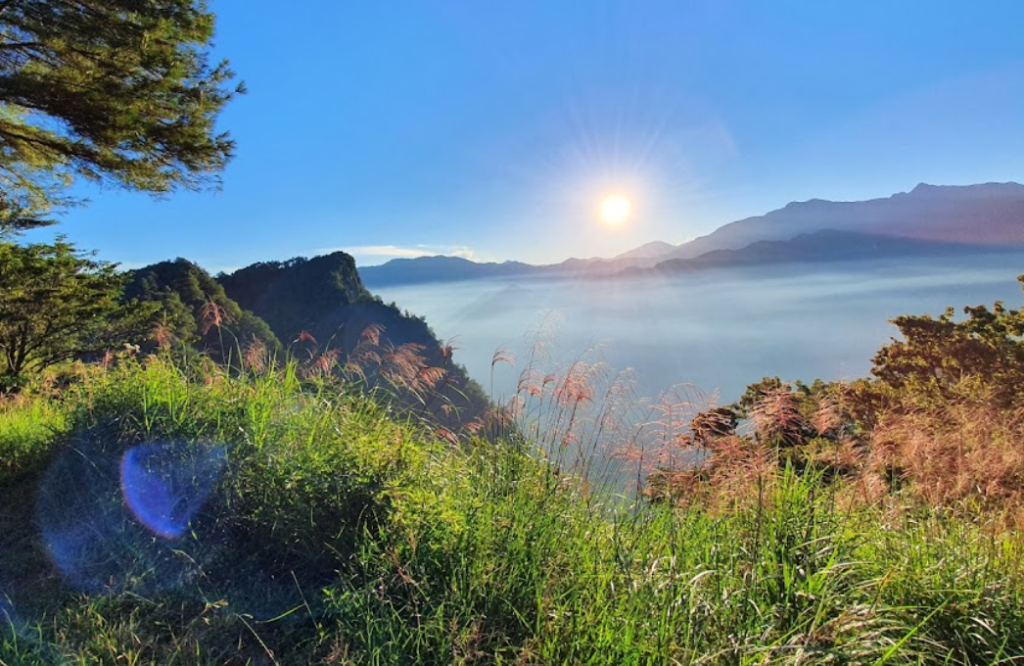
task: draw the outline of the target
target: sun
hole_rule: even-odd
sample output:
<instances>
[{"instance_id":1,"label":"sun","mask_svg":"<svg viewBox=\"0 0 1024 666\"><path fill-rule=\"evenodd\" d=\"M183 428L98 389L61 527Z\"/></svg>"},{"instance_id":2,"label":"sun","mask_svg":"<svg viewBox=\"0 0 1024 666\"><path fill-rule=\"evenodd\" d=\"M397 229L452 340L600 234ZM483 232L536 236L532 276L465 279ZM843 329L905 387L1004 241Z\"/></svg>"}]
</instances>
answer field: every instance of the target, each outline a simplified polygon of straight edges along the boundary
<instances>
[{"instance_id":1,"label":"sun","mask_svg":"<svg viewBox=\"0 0 1024 666\"><path fill-rule=\"evenodd\" d=\"M632 211L632 201L627 197L620 194L616 194L605 197L599 204L599 217L602 222L608 226L613 227L621 226L630 218Z\"/></svg>"}]
</instances>

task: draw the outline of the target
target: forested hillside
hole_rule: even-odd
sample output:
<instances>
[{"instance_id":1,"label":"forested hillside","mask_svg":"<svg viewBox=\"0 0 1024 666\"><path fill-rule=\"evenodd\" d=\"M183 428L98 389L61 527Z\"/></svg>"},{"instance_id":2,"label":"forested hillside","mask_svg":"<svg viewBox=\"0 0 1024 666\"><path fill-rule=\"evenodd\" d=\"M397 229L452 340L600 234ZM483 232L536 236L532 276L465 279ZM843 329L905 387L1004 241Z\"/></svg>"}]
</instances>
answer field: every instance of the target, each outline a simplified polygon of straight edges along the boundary
<instances>
[{"instance_id":1,"label":"forested hillside","mask_svg":"<svg viewBox=\"0 0 1024 666\"><path fill-rule=\"evenodd\" d=\"M159 307L152 319L152 338L147 348L179 342L186 346L194 346L223 361L257 340L270 351L276 353L282 349L279 339L263 320L228 297L221 285L199 266L182 258L166 261L130 272L123 299L158 303Z\"/></svg>"},{"instance_id":2,"label":"forested hillside","mask_svg":"<svg viewBox=\"0 0 1024 666\"><path fill-rule=\"evenodd\" d=\"M289 356L302 360L307 373L344 376L367 391L378 391L412 414L454 429L482 417L489 403L479 387L454 360L454 347L441 343L423 319L402 313L395 305L386 305L365 290L351 257L341 252L325 256L258 263L215 279L198 265L181 258L130 271L122 301L149 305L151 338L142 345L146 352L169 346L205 353L212 360L237 365L282 362Z\"/></svg>"},{"instance_id":3,"label":"forested hillside","mask_svg":"<svg viewBox=\"0 0 1024 666\"><path fill-rule=\"evenodd\" d=\"M330 255L254 264L218 278L228 296L266 321L275 334L300 357L326 359L337 362L370 388L383 387L400 396L407 405L431 415L432 419L449 426L457 426L481 417L488 403L480 388L455 361L453 345L441 342L423 319L401 312L395 304L387 305L371 295L363 285L352 256L336 251Z\"/></svg>"}]
</instances>

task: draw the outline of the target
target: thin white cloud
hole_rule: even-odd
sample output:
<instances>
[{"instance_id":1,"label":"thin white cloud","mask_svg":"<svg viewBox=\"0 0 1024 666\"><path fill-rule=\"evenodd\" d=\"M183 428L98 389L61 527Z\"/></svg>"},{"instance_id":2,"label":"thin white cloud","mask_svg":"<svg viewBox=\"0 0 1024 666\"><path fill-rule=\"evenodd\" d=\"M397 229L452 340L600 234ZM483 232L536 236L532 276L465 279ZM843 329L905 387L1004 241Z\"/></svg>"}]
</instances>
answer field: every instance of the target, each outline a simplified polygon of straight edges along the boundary
<instances>
[{"instance_id":1,"label":"thin white cloud","mask_svg":"<svg viewBox=\"0 0 1024 666\"><path fill-rule=\"evenodd\" d=\"M477 260L477 256L474 250L471 248L462 246L451 247L449 252L445 253L450 256L461 257L470 260Z\"/></svg>"},{"instance_id":2,"label":"thin white cloud","mask_svg":"<svg viewBox=\"0 0 1024 666\"><path fill-rule=\"evenodd\" d=\"M335 248L356 256L365 256L398 258L416 258L438 254L422 247L403 247L392 245L375 245L371 246L363 246Z\"/></svg>"}]
</instances>

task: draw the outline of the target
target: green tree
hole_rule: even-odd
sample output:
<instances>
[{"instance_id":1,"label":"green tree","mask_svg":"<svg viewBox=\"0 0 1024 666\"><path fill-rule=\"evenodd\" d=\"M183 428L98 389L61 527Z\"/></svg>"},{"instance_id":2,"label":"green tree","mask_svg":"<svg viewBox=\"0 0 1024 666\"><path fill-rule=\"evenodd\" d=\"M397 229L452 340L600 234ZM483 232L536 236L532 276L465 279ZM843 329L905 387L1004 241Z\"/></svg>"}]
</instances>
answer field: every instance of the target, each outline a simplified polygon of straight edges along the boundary
<instances>
[{"instance_id":1,"label":"green tree","mask_svg":"<svg viewBox=\"0 0 1024 666\"><path fill-rule=\"evenodd\" d=\"M238 303L228 297L223 287L201 267L182 258L172 261L159 262L130 272L125 286L125 299L158 304L154 323L172 338L187 344L198 344L201 349L222 360L239 353L255 340L260 341L272 355L281 351L281 344L266 322L254 314L241 308Z\"/></svg>"},{"instance_id":2,"label":"green tree","mask_svg":"<svg viewBox=\"0 0 1024 666\"><path fill-rule=\"evenodd\" d=\"M883 387L906 398L912 398L924 406L932 406L959 398L970 397L963 392L974 393L973 398L990 403L1001 408L1016 408L1024 404L1020 388L1024 383L1024 312L1007 308L1000 302L996 302L991 309L983 305L964 307L965 318L955 319L953 307L935 319L927 315L898 317L892 320L902 335L903 340L894 340L879 351L873 359L872 373ZM1024 274L1018 280L1024 283Z\"/></svg>"},{"instance_id":3,"label":"green tree","mask_svg":"<svg viewBox=\"0 0 1024 666\"><path fill-rule=\"evenodd\" d=\"M133 189L163 193L179 188L195 189L219 182L216 177L233 153L234 141L215 129L216 117L227 101L242 90L225 61L211 67L208 55L215 21L203 0L0 0L0 235L52 223L52 210L74 203L65 193L74 176Z\"/></svg>"},{"instance_id":4,"label":"green tree","mask_svg":"<svg viewBox=\"0 0 1024 666\"><path fill-rule=\"evenodd\" d=\"M136 303L122 304L119 299L124 279L113 264L95 261L76 251L72 244L59 239L53 244L20 245L0 242L0 388L9 390L20 385L26 375L62 361L118 346L142 335L153 309Z\"/></svg>"}]
</instances>

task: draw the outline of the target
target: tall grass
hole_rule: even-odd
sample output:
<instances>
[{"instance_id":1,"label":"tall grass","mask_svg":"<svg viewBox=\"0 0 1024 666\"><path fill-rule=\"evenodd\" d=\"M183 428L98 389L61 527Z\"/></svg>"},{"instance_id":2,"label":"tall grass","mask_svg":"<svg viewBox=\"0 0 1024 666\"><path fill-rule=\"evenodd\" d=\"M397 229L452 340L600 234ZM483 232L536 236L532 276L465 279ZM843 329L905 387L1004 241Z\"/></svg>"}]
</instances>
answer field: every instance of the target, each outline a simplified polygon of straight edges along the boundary
<instances>
[{"instance_id":1,"label":"tall grass","mask_svg":"<svg viewBox=\"0 0 1024 666\"><path fill-rule=\"evenodd\" d=\"M591 454L631 403L627 381L620 378L598 390L603 368L580 362L561 377L529 376L521 385L526 396L554 408L547 426L528 420L512 432L521 447L464 437L454 443L412 420L402 421L346 385L303 374L296 365L194 375L162 359L127 360L93 375L59 399L39 397L0 412L0 444L21 452L1 478L0 594L19 621L0 633L0 664L783 664L984 664L1024 662L1021 538L985 520L964 521L942 513L844 501L844 490L816 472L776 463L750 473L752 495L721 506L624 501L615 488L597 483ZM223 447L227 460L215 488L180 538L132 542L141 554L166 546L169 559L154 559L134 577L114 575L118 583L84 589L48 562L56 556L36 520L33 490L45 483L47 464L71 451L116 458L140 443L183 442ZM613 431L636 444L643 436L678 448L688 395L657 408L646 431ZM122 509L118 534L147 535L143 527ZM164 566L187 556L182 575L168 576ZM522 415L542 404L523 402Z\"/></svg>"},{"instance_id":2,"label":"tall grass","mask_svg":"<svg viewBox=\"0 0 1024 666\"><path fill-rule=\"evenodd\" d=\"M15 398L0 399L0 484L9 484L14 482L17 476L38 472L40 466L44 464L55 441L66 431L67 425L64 412L51 401L20 396Z\"/></svg>"}]
</instances>

